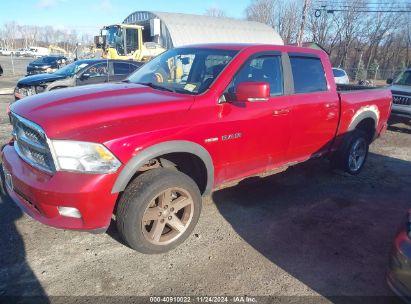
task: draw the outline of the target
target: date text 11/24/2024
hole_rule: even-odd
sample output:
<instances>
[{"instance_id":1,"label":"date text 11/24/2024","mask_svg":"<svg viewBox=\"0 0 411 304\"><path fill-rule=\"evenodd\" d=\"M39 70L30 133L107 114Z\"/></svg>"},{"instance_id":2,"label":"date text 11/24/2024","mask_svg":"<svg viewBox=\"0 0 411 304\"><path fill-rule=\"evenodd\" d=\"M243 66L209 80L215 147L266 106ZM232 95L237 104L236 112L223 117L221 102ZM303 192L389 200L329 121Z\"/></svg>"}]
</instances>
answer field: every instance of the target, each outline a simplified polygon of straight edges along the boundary
<instances>
[{"instance_id":1,"label":"date text 11/24/2024","mask_svg":"<svg viewBox=\"0 0 411 304\"><path fill-rule=\"evenodd\" d=\"M231 297L225 296L181 296L182 297L176 296L160 296L156 297L150 297L150 303L259 303L255 297L245 296L229 296Z\"/></svg>"}]
</instances>

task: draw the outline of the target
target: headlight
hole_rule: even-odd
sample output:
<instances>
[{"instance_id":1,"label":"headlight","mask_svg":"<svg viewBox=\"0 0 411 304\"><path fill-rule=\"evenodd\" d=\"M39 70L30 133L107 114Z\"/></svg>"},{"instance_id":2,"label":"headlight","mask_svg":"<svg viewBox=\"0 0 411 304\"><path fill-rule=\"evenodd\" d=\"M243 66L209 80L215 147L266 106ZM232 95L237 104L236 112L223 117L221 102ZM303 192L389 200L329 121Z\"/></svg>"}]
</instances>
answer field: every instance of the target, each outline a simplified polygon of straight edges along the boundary
<instances>
[{"instance_id":1,"label":"headlight","mask_svg":"<svg viewBox=\"0 0 411 304\"><path fill-rule=\"evenodd\" d=\"M27 97L28 96L35 95L36 93L35 88L32 86L28 87L26 89L27 94L26 92Z\"/></svg>"},{"instance_id":2,"label":"headlight","mask_svg":"<svg viewBox=\"0 0 411 304\"><path fill-rule=\"evenodd\" d=\"M35 91L38 93L40 93L44 92L45 88L45 86L42 86L40 85L35 87Z\"/></svg>"},{"instance_id":3,"label":"headlight","mask_svg":"<svg viewBox=\"0 0 411 304\"><path fill-rule=\"evenodd\" d=\"M27 96L27 92L25 88L20 88L16 87L14 92L17 94L19 94L23 96Z\"/></svg>"},{"instance_id":4,"label":"headlight","mask_svg":"<svg viewBox=\"0 0 411 304\"><path fill-rule=\"evenodd\" d=\"M46 71L47 73L51 73L55 71L54 70L53 68L47 68Z\"/></svg>"},{"instance_id":5,"label":"headlight","mask_svg":"<svg viewBox=\"0 0 411 304\"><path fill-rule=\"evenodd\" d=\"M15 88L15 93L17 93L23 96L28 96L35 95L36 93L35 88L31 86L29 87Z\"/></svg>"},{"instance_id":6,"label":"headlight","mask_svg":"<svg viewBox=\"0 0 411 304\"><path fill-rule=\"evenodd\" d=\"M86 173L111 173L116 171L121 166L121 162L103 145L94 143L77 141L59 140L52 140L52 144L54 149L54 153L60 170L81 172Z\"/></svg>"}]
</instances>

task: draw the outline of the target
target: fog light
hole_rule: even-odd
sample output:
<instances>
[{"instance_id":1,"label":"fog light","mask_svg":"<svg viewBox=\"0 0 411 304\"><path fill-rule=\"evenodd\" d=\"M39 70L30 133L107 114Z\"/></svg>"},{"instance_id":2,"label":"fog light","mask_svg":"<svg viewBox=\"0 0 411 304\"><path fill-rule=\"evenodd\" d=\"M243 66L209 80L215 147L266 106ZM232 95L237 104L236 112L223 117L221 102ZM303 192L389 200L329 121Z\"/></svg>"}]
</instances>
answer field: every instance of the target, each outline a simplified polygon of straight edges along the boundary
<instances>
[{"instance_id":1,"label":"fog light","mask_svg":"<svg viewBox=\"0 0 411 304\"><path fill-rule=\"evenodd\" d=\"M79 210L75 208L69 207L60 207L62 206L58 207L58 208L60 215L67 217L77 218L81 218L81 214Z\"/></svg>"}]
</instances>

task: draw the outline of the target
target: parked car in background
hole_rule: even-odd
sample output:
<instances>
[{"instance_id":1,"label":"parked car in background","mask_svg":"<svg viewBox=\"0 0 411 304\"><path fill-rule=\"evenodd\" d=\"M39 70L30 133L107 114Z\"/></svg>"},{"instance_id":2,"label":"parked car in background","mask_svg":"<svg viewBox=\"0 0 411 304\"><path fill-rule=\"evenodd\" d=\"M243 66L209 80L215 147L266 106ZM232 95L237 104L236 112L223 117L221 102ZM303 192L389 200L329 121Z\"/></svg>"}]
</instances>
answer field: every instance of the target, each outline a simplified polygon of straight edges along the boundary
<instances>
[{"instance_id":1,"label":"parked car in background","mask_svg":"<svg viewBox=\"0 0 411 304\"><path fill-rule=\"evenodd\" d=\"M394 244L390 259L389 266L386 277L387 282L391 289L407 303L411 303L411 208L402 223L394 241Z\"/></svg>"},{"instance_id":2,"label":"parked car in background","mask_svg":"<svg viewBox=\"0 0 411 304\"><path fill-rule=\"evenodd\" d=\"M387 81L388 84L391 84L390 88L392 92L393 97L393 101L392 114L395 115L411 118L411 68L403 71L395 80L389 79Z\"/></svg>"},{"instance_id":3,"label":"parked car in background","mask_svg":"<svg viewBox=\"0 0 411 304\"><path fill-rule=\"evenodd\" d=\"M170 49L148 62L127 78L125 82L66 89L31 97L11 105L10 117L13 127L14 140L3 147L2 158L7 192L22 209L37 220L45 224L65 229L104 231L109 227L114 212L119 233L129 246L144 253L160 253L173 249L191 234L200 216L202 200L201 196L224 184L322 156L330 158L334 167L355 175L360 173L367 159L369 144L385 131L391 106L391 91L386 88L367 88L356 86L335 84L328 55L320 50L287 46L240 44L207 44ZM92 72L87 67L81 74L90 80Z\"/></svg>"},{"instance_id":4,"label":"parked car in background","mask_svg":"<svg viewBox=\"0 0 411 304\"><path fill-rule=\"evenodd\" d=\"M0 55L6 56L10 56L12 53L12 51L5 48L0 48Z\"/></svg>"},{"instance_id":5,"label":"parked car in background","mask_svg":"<svg viewBox=\"0 0 411 304\"><path fill-rule=\"evenodd\" d=\"M45 56L37 59L29 63L27 67L27 75L31 75L45 73L53 73L66 64L67 60L68 59L64 56Z\"/></svg>"},{"instance_id":6,"label":"parked car in background","mask_svg":"<svg viewBox=\"0 0 411 304\"><path fill-rule=\"evenodd\" d=\"M91 84L120 81L124 79L143 64L140 62L116 60L94 59L88 59L84 60L78 60L60 69L53 73L33 75L23 78L18 81L14 92L15 100L18 100L24 97L47 91L63 88Z\"/></svg>"},{"instance_id":7,"label":"parked car in background","mask_svg":"<svg viewBox=\"0 0 411 304\"><path fill-rule=\"evenodd\" d=\"M20 49L15 49L17 50L13 51L13 55L15 55L17 57L27 56L27 53L28 55L30 51L28 50L30 49L24 48L18 48Z\"/></svg>"},{"instance_id":8,"label":"parked car in background","mask_svg":"<svg viewBox=\"0 0 411 304\"><path fill-rule=\"evenodd\" d=\"M332 68L334 78L336 83L339 84L349 84L349 79L348 75L345 70L344 70L340 68Z\"/></svg>"},{"instance_id":9,"label":"parked car in background","mask_svg":"<svg viewBox=\"0 0 411 304\"><path fill-rule=\"evenodd\" d=\"M50 55L50 51L48 48L42 47L30 47L28 52L27 52L26 56L39 58L40 57L46 56Z\"/></svg>"}]
</instances>

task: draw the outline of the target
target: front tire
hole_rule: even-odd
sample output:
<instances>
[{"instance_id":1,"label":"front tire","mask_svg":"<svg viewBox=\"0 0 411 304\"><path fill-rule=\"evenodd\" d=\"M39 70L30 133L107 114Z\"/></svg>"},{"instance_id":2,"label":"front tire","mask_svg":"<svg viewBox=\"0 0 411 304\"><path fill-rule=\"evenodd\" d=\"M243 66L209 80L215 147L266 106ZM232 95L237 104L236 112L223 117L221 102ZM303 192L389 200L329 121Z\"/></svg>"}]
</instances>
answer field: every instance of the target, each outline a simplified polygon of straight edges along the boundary
<instances>
[{"instance_id":1,"label":"front tire","mask_svg":"<svg viewBox=\"0 0 411 304\"><path fill-rule=\"evenodd\" d=\"M183 173L175 170L161 168L147 171L139 176L130 183L125 190L118 204L117 211L117 227L120 234L125 241L131 248L143 253L149 254L166 252L176 247L187 239L192 232L199 219L202 205L200 192L194 181L189 177Z\"/></svg>"},{"instance_id":2,"label":"front tire","mask_svg":"<svg viewBox=\"0 0 411 304\"><path fill-rule=\"evenodd\" d=\"M332 167L338 169L342 170L352 175L356 175L360 173L363 168L367 158L369 149L369 144L366 133L361 130L355 130L348 134L345 142L339 151L332 157L331 162Z\"/></svg>"}]
</instances>

